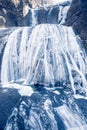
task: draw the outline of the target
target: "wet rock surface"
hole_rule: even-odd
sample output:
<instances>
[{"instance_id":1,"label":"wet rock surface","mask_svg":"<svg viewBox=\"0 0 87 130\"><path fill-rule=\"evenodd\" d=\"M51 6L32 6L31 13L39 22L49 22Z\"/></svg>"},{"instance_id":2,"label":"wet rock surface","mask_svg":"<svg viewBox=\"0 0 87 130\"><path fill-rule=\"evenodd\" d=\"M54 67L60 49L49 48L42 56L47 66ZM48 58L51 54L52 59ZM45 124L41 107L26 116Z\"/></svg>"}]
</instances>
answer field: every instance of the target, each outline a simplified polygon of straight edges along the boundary
<instances>
[{"instance_id":1,"label":"wet rock surface","mask_svg":"<svg viewBox=\"0 0 87 130\"><path fill-rule=\"evenodd\" d=\"M28 26L32 25L32 17L33 9L34 11L36 16L37 22L37 24L46 23L54 23L52 24L58 23L58 19L59 9L59 4L54 4L54 5L49 4L49 5L45 7L45 5L41 3L41 5L39 2L35 2L37 3L34 9L33 6L32 5L28 0L24 1L20 0L20 2L16 5L13 1L9 0L4 0L6 1L1 0L0 3L0 27L12 27L17 26L15 27L22 26ZM70 3L71 2L66 2L61 4L60 5L64 6L62 7L64 8L67 4L67 7Z\"/></svg>"},{"instance_id":2,"label":"wet rock surface","mask_svg":"<svg viewBox=\"0 0 87 130\"><path fill-rule=\"evenodd\" d=\"M85 0L73 0L73 1L67 15L66 24L70 26L73 26L77 33L79 34L83 41L83 45L87 50L87 34L86 36L87 32L87 1Z\"/></svg>"},{"instance_id":3,"label":"wet rock surface","mask_svg":"<svg viewBox=\"0 0 87 130\"><path fill-rule=\"evenodd\" d=\"M82 119L87 118L87 112L86 114L87 108L85 107L87 104L87 100L81 99L77 99L77 100L73 97L71 89L67 89L67 87L62 86L62 88L59 86L58 88L54 88L54 91L48 90L46 88L42 88L42 86L36 85L34 86L32 86L34 90L34 92L30 97L26 96L22 96L21 98L16 89L6 88L0 88L0 103L3 105L1 105L0 110L0 130L4 130L4 127L6 130L11 129L11 130L15 129L21 130L27 130L31 129L36 130L36 127L38 130L40 129L49 130L53 130L53 128L60 130L66 130L66 127L60 115L60 113L58 113L60 107L62 111L62 108L67 109L66 112L71 111L71 113L75 114L79 113L78 114L82 116ZM56 90L60 92L60 94L56 94L55 92ZM3 100L3 104L2 104L2 100ZM68 96L67 94L68 91ZM80 111L77 110L79 109ZM84 113L84 117L83 116ZM84 123L83 124L84 126Z\"/></svg>"},{"instance_id":4,"label":"wet rock surface","mask_svg":"<svg viewBox=\"0 0 87 130\"><path fill-rule=\"evenodd\" d=\"M18 89L4 88L0 87L0 105L1 103L0 108L0 130L4 130L7 120L11 113L14 107L18 102L21 96L20 95L17 90Z\"/></svg>"}]
</instances>

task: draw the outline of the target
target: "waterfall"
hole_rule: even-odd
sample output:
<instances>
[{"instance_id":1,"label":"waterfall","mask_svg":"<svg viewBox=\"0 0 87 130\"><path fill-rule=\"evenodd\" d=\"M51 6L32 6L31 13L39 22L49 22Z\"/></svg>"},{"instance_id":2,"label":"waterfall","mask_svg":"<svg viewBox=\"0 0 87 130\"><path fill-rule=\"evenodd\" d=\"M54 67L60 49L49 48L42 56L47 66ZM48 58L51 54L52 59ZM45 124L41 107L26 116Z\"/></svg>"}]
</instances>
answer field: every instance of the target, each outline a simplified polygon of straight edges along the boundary
<instances>
[{"instance_id":1,"label":"waterfall","mask_svg":"<svg viewBox=\"0 0 87 130\"><path fill-rule=\"evenodd\" d=\"M59 7L59 12L58 16L58 20L56 24L38 24L36 12L37 13L36 9L31 9L32 16L31 17L31 25L35 25L28 27L22 27L14 28L8 35L5 40L6 45L3 50L3 54L1 68L1 84L3 88L16 88L21 96L20 100L17 103L11 111L9 116L4 127L5 130L87 130L87 120L85 114L79 105L79 101L87 100L87 81L86 77L87 73L87 56L86 52L82 46L81 38L77 35L76 35L72 27L67 27L62 25L65 21L70 4L65 6L61 4L57 7ZM47 12L50 17L53 7ZM8 91L10 90L5 90Z\"/></svg>"},{"instance_id":2,"label":"waterfall","mask_svg":"<svg viewBox=\"0 0 87 130\"><path fill-rule=\"evenodd\" d=\"M7 44L4 52L2 64L1 75L1 79L2 83L6 83L12 81L16 81L20 79L24 79L24 83L29 85L34 84L42 84L45 86L50 86L50 85L54 86L58 84L60 82L64 83L64 82L68 83L69 82L74 93L75 94L78 89L83 89L85 93L87 90L86 91L87 84L85 74L86 76L86 60L85 62L86 54L83 52L81 52L81 46L77 43L78 39L75 35L71 27L60 26L56 25L46 24L41 24L43 25L38 25L33 28L34 27L29 28L17 29L9 36ZM76 81L79 81L79 84L77 85Z\"/></svg>"},{"instance_id":3,"label":"waterfall","mask_svg":"<svg viewBox=\"0 0 87 130\"><path fill-rule=\"evenodd\" d=\"M58 21L59 24L64 24L67 16L67 13L70 7L70 3L69 5L65 6L60 5L59 8Z\"/></svg>"},{"instance_id":4,"label":"waterfall","mask_svg":"<svg viewBox=\"0 0 87 130\"><path fill-rule=\"evenodd\" d=\"M33 25L37 25L37 17L35 9L31 9L31 24Z\"/></svg>"},{"instance_id":5,"label":"waterfall","mask_svg":"<svg viewBox=\"0 0 87 130\"><path fill-rule=\"evenodd\" d=\"M84 121L84 120L81 119L77 113L73 113L73 111L69 109L66 105L64 105L62 106L57 108L57 113L59 113L59 114L63 120L67 129L68 130L85 130L87 127ZM73 128L73 126L74 126L74 127Z\"/></svg>"}]
</instances>

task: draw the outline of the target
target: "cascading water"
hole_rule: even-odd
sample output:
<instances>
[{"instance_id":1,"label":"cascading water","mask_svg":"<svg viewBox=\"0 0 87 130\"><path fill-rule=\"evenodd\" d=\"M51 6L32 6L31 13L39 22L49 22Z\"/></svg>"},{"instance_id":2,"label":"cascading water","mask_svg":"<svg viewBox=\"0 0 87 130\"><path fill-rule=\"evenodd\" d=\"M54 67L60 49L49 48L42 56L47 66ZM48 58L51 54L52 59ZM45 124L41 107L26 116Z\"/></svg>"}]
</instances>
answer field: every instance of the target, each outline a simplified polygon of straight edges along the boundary
<instances>
[{"instance_id":1,"label":"cascading water","mask_svg":"<svg viewBox=\"0 0 87 130\"><path fill-rule=\"evenodd\" d=\"M87 100L87 83L86 79L87 69L87 60L86 62L87 57L86 52L82 48L81 44L81 40L79 36L75 34L72 28L61 25L54 24L44 24L36 25L36 20L35 16L32 11L32 20L33 20L32 24L37 26L27 27L22 28L20 27L14 29L11 34L9 34L6 45L4 51L1 68L1 83L3 87L9 86L18 88L18 90L21 95L21 99L13 109L12 114L8 118L6 125L4 129L7 130L64 130L87 130L87 120L78 104L78 100L81 99ZM61 18L63 10L59 15L59 20L60 20L59 24L63 23L66 16ZM67 6L64 10L68 10ZM60 9L61 11L61 6Z\"/></svg>"},{"instance_id":2,"label":"cascading water","mask_svg":"<svg viewBox=\"0 0 87 130\"><path fill-rule=\"evenodd\" d=\"M36 15L37 17L36 12L34 9L31 9L31 22L32 20L31 24L33 25L37 25L37 20Z\"/></svg>"},{"instance_id":3,"label":"cascading water","mask_svg":"<svg viewBox=\"0 0 87 130\"><path fill-rule=\"evenodd\" d=\"M60 24L64 24L67 16L67 13L70 7L70 5L64 6L60 5L62 6L59 6L59 10L58 19L58 23Z\"/></svg>"},{"instance_id":4,"label":"cascading water","mask_svg":"<svg viewBox=\"0 0 87 130\"><path fill-rule=\"evenodd\" d=\"M68 27L53 25L48 24L46 25L42 24L44 25L39 25L32 28L17 29L9 36L7 44L4 52L2 64L1 75L1 80L4 84L11 81L15 81L14 82L19 79L24 79L24 83L29 85L33 84L37 84L50 85L54 86L60 82L69 82L71 86L74 93L75 95L76 91L76 87L74 81L75 83L76 78L81 82L79 87L83 88L86 93L86 77L85 79L86 71L86 64L85 60L86 54L85 55L83 51L81 54L81 46L77 43L77 39L72 29L73 28Z\"/></svg>"},{"instance_id":5,"label":"cascading water","mask_svg":"<svg viewBox=\"0 0 87 130\"><path fill-rule=\"evenodd\" d=\"M48 91L48 87L49 89L49 93L47 91L49 98L49 101L47 97L44 100L44 108L46 119L48 116L48 120L51 120L52 126L52 130L55 128L55 130L59 129L58 128L57 121L56 121L54 112L49 109L49 102L52 105L49 94L51 90L52 87L54 89L53 92L58 94L55 89L62 87L64 90L64 86L71 91L72 91L73 97L78 98L86 98L87 94L87 90L86 79L85 74L86 76L86 62L85 60L86 56L85 52L81 50L81 45L76 41L80 42L79 37L75 35L71 27L60 26L51 24L42 24L34 27L28 28L19 28L14 31L13 32L9 37L8 40L7 45L6 45L3 57L1 73L1 80L3 84L5 83L12 82L10 81L16 82L21 79L22 80L23 78L23 84L30 85L43 85L44 88ZM62 106L56 107L56 108L52 106L52 107L56 112L64 121L64 122L66 129L72 130L73 125L76 129L81 130L85 130L86 126L86 122L81 120L83 119L82 118L77 108L75 105L77 114L74 114L73 110L69 108L65 102ZM38 130L40 129L44 129L40 120L41 120L37 113L32 110L33 108L30 111L30 113L29 120L31 123L28 128L33 125L31 121L31 120L35 120L34 123L34 128L35 130L38 126ZM69 120L70 117L72 121L73 119L73 124L70 124ZM7 128L9 127L9 121L8 121L6 129ZM23 118L24 115L18 114ZM55 96L54 95L53 100L55 100L54 98ZM38 122L36 120L37 118ZM19 112L20 114L20 109Z\"/></svg>"}]
</instances>

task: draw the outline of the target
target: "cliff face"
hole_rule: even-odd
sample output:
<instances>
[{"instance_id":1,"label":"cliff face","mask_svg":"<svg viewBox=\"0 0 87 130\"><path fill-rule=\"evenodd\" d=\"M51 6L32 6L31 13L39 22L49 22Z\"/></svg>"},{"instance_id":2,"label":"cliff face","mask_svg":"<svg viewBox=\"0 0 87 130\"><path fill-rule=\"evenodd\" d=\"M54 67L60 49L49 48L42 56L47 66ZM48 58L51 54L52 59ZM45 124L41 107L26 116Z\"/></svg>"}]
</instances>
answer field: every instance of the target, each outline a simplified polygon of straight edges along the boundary
<instances>
[{"instance_id":1,"label":"cliff face","mask_svg":"<svg viewBox=\"0 0 87 130\"><path fill-rule=\"evenodd\" d=\"M75 28L77 32L83 40L84 45L87 50L87 0L73 0L73 1L67 15L66 24L69 26L73 26L74 28L74 30Z\"/></svg>"},{"instance_id":2,"label":"cliff face","mask_svg":"<svg viewBox=\"0 0 87 130\"><path fill-rule=\"evenodd\" d=\"M22 14L23 2L19 2L21 3L17 6L15 6L13 2L10 0L4 0L6 1L0 0L0 26L2 27L6 26L5 27L13 26L17 26L21 24Z\"/></svg>"},{"instance_id":3,"label":"cliff face","mask_svg":"<svg viewBox=\"0 0 87 130\"><path fill-rule=\"evenodd\" d=\"M61 1L62 0L46 0L48 1L35 0L30 1L28 0L4 0L6 1L1 0L0 5L0 27L4 27L19 26L28 26L32 24L32 20L35 14L36 16L37 22L38 24L43 23L58 23L58 19L59 11L60 10L62 11L64 7L69 5L69 1L68 3L66 0ZM59 9L59 4L63 4L62 3L64 4L61 7L61 9ZM67 2L63 2L65 1L66 1ZM64 12L66 12L65 10ZM62 13L61 15L63 15Z\"/></svg>"}]
</instances>

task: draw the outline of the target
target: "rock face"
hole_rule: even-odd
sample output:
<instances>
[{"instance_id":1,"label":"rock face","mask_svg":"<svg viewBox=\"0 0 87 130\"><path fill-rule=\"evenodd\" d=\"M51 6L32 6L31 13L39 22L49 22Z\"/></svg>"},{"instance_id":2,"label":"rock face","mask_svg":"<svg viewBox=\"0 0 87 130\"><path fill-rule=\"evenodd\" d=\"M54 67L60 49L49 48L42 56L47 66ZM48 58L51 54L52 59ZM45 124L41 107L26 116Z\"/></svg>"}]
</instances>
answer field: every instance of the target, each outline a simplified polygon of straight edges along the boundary
<instances>
[{"instance_id":1,"label":"rock face","mask_svg":"<svg viewBox=\"0 0 87 130\"><path fill-rule=\"evenodd\" d=\"M21 1L20 4L16 7L12 1L10 0L4 0L6 1L1 0L0 3L0 26L2 27L6 26L5 27L13 26L17 26L20 25L22 16L22 10L23 4Z\"/></svg>"},{"instance_id":2,"label":"rock face","mask_svg":"<svg viewBox=\"0 0 87 130\"><path fill-rule=\"evenodd\" d=\"M42 2L44 1L38 1L40 0L33 2L35 1L30 1L26 0L26 1L19 0L13 1L15 0L10 1L12 0L7 0L5 1L1 0L0 3L0 27L4 27L21 26L29 26L36 23L38 24L45 23L58 23L59 10L61 14L61 17L63 17L63 13L66 12L64 8L64 7L68 9L68 7L70 4L70 2L68 2L65 0L62 1L66 1L66 2L62 4L61 1L55 0L54 5L52 0L51 2L50 0L46 2L47 1ZM32 24L32 19L35 18L35 14L36 16L36 21L35 23L35 19L33 23Z\"/></svg>"},{"instance_id":3,"label":"rock face","mask_svg":"<svg viewBox=\"0 0 87 130\"><path fill-rule=\"evenodd\" d=\"M85 0L73 0L73 1L69 10L67 16L66 24L70 26L71 26L75 27L73 28L76 29L77 32L83 40L84 45L87 50L87 1Z\"/></svg>"},{"instance_id":4,"label":"rock face","mask_svg":"<svg viewBox=\"0 0 87 130\"><path fill-rule=\"evenodd\" d=\"M24 16L22 22L22 26L28 26L37 24L46 23L54 23L52 24L57 23L58 23L58 19L59 7L55 5L53 8L49 7L46 8L46 9L43 7L42 7L38 9L30 9L28 13Z\"/></svg>"},{"instance_id":5,"label":"rock face","mask_svg":"<svg viewBox=\"0 0 87 130\"><path fill-rule=\"evenodd\" d=\"M16 105L20 98L20 95L19 95L17 90L15 89L10 89L12 88L9 89L5 88L1 88L1 85L0 88L0 105L1 103L0 108L0 130L4 130L4 127L6 123L6 121L8 118L9 115L10 117L11 111L15 105ZM2 102L3 99L3 104Z\"/></svg>"},{"instance_id":6,"label":"rock face","mask_svg":"<svg viewBox=\"0 0 87 130\"><path fill-rule=\"evenodd\" d=\"M27 0L21 1L23 0L4 0L6 1L0 0L0 27L6 27L17 26L21 26L22 24L23 15L24 11L26 15L27 10L32 7L31 3Z\"/></svg>"}]
</instances>

